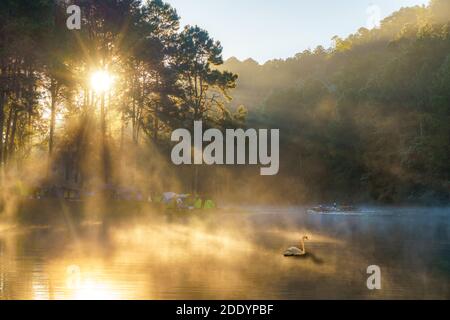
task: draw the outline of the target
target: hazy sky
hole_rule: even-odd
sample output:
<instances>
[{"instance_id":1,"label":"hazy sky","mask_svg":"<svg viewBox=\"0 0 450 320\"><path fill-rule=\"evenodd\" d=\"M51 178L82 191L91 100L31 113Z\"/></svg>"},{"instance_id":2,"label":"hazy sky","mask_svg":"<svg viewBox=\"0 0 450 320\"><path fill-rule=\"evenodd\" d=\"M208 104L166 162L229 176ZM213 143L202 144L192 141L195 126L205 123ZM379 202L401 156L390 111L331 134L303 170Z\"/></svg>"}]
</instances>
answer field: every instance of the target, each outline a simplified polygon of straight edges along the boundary
<instances>
[{"instance_id":1,"label":"hazy sky","mask_svg":"<svg viewBox=\"0 0 450 320\"><path fill-rule=\"evenodd\" d=\"M328 48L331 43L330 39L335 35L345 36L356 31L362 26L368 26L379 10L382 19L403 6L409 6L427 4L429 0L165 0L177 9L182 19L182 24L196 24L209 31L210 35L221 42L224 48L224 57L236 56L240 59L245 59L251 57L260 62L276 58L287 58L307 48L313 48L320 44Z\"/></svg>"}]
</instances>

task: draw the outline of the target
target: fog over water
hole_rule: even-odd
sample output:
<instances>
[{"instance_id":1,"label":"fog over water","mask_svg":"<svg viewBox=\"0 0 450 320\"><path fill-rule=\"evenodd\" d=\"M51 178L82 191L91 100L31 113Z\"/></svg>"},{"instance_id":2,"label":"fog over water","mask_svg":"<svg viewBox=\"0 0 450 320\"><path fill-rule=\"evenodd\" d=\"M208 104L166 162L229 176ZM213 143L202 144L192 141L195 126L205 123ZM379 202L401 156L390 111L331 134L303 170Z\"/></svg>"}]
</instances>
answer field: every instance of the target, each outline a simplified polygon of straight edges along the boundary
<instances>
[{"instance_id":1,"label":"fog over water","mask_svg":"<svg viewBox=\"0 0 450 320\"><path fill-rule=\"evenodd\" d=\"M434 0L423 6L407 7L386 15L403 5L424 4L424 0L379 0L373 5L354 0L333 3L339 10L291 0L280 3L251 5L251 1L222 1L200 6L207 18L189 15L201 12L176 0L78 1L74 3L53 0L27 1L2 0L0 7L0 299L446 299L450 299L450 0ZM261 65L252 59L227 58L232 47L243 47L232 33L243 35L247 45L264 44L253 58L284 56ZM367 269L376 265L381 271L381 289L369 291ZM295 41L309 35L328 43L308 49ZM321 26L299 28L302 13ZM288 55L275 52L287 46L298 48ZM339 33L327 15L340 25L352 22ZM238 30L240 14L251 28ZM284 257L287 248L300 257ZM276 28L269 28L277 19L284 22ZM359 21L338 14L359 15Z\"/></svg>"},{"instance_id":2,"label":"fog over water","mask_svg":"<svg viewBox=\"0 0 450 320\"><path fill-rule=\"evenodd\" d=\"M101 222L95 219L84 219L83 223L69 228L68 224L46 225L0 224L0 299L287 299L334 298L367 299L399 298L414 299L450 299L450 209L400 208L370 208L358 215L310 215L301 207L280 208L276 207L246 207L227 212L205 213L190 217L169 218L162 214L142 214L129 222ZM382 290L369 291L366 286L368 265L380 265L382 276ZM287 247L298 245L303 234L311 238L306 243L307 256L302 258L287 258L282 255Z\"/></svg>"}]
</instances>

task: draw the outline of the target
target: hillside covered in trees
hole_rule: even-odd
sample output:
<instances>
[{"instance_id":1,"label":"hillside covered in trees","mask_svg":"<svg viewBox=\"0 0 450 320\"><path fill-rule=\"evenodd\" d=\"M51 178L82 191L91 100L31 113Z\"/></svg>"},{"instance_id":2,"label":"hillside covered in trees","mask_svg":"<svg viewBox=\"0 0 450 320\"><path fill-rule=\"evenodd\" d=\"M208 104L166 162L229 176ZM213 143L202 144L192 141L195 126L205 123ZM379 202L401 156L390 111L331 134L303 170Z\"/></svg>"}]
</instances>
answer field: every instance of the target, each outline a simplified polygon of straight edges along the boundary
<instances>
[{"instance_id":1,"label":"hillside covered in trees","mask_svg":"<svg viewBox=\"0 0 450 320\"><path fill-rule=\"evenodd\" d=\"M344 39L335 36L333 48L320 47L302 52L286 60L274 60L261 65L251 59L242 62L232 57L222 67L239 75L237 87L233 92L233 107L244 105L248 110L248 125L280 128L281 145L280 160L282 168L278 177L269 179L268 183L282 198L309 202L313 200L372 201L387 203L413 202L422 203L448 203L450 191L450 2L446 0L432 0L429 6L404 8L383 20L380 28L370 30L363 28Z\"/></svg>"},{"instance_id":2,"label":"hillside covered in trees","mask_svg":"<svg viewBox=\"0 0 450 320\"><path fill-rule=\"evenodd\" d=\"M223 200L270 201L305 203L320 201L373 201L385 203L449 203L450 191L450 6L449 0L432 0L429 6L404 8L384 20L379 28L371 30L363 28L344 39L335 36L333 48L320 47L302 52L286 60L274 60L261 65L250 59L243 62L233 58L223 63L221 44L198 26L182 26L175 8L160 0L78 0L71 2L81 7L81 30L70 30L66 27L68 2L57 0L2 0L0 4L0 186L3 199L10 199L11 194L26 194L39 186L57 186L77 190L116 188L125 185L156 192L171 190L214 193ZM170 133L177 128L192 128L193 120L202 120L205 127L225 128L236 127L280 128L280 173L273 177L260 177L257 168L248 166L176 167L170 161Z\"/></svg>"}]
</instances>

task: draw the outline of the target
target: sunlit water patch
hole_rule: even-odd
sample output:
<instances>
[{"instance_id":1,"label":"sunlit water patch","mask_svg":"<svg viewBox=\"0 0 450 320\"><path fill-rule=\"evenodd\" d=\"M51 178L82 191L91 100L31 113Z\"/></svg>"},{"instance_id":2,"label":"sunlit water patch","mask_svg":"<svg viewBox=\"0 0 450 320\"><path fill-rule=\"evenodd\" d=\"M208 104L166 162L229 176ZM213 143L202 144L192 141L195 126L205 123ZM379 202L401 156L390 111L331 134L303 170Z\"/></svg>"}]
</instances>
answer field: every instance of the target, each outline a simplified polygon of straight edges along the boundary
<instances>
[{"instance_id":1,"label":"sunlit water patch","mask_svg":"<svg viewBox=\"0 0 450 320\"><path fill-rule=\"evenodd\" d=\"M51 226L29 227L0 227L0 299L249 299L358 298L369 299L392 298L450 298L450 236L449 211L445 209L376 209L376 213L357 216L335 215L310 215L302 208L260 208L254 209L246 208L247 214L215 214L205 217L164 222L149 215L129 225L91 221L81 224L77 229ZM367 290L366 282L368 275L366 271L369 265L379 265L382 272L382 290ZM282 251L291 246L297 246L303 234L310 238L306 243L307 256L299 258L285 258Z\"/></svg>"}]
</instances>

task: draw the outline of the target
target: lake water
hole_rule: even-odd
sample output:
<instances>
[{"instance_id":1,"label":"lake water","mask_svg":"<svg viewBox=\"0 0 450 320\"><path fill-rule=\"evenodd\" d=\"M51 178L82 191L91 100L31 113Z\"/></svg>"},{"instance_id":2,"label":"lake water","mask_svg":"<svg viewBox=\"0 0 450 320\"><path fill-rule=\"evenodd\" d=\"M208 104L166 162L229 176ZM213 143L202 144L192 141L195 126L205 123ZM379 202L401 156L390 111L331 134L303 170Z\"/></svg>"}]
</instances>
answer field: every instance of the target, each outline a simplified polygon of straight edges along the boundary
<instances>
[{"instance_id":1,"label":"lake water","mask_svg":"<svg viewBox=\"0 0 450 320\"><path fill-rule=\"evenodd\" d=\"M322 299L450 299L450 209L398 208L369 209L358 215L331 214L325 215L311 215L301 208L253 207L239 210L239 214L227 213L210 214L202 217L169 220L163 216L145 215L130 222L101 224L93 219L76 226L71 224L55 226L42 225L24 226L0 223L0 299ZM287 258L282 255L286 248L298 244L303 234L311 238L305 243L309 256L302 258ZM366 285L368 265L378 265L381 269L382 289L370 291Z\"/></svg>"}]
</instances>

